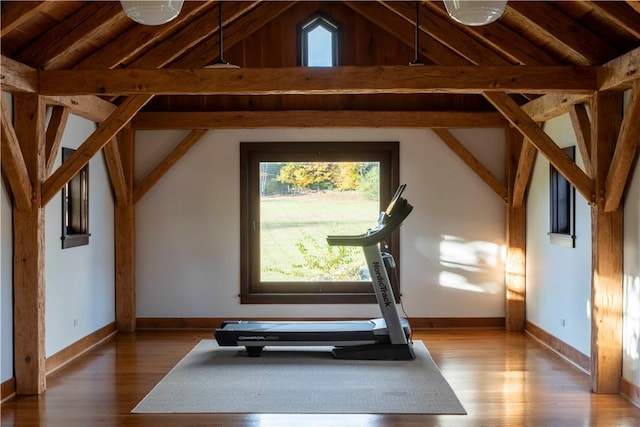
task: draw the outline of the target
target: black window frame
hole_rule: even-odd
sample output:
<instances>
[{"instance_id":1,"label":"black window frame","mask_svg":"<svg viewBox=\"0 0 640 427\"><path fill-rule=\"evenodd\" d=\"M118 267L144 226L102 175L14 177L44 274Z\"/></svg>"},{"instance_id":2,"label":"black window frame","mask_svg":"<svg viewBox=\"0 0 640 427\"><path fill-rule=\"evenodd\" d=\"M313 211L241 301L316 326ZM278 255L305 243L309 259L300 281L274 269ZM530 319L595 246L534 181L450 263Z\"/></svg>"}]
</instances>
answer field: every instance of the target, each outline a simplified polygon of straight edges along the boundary
<instances>
[{"instance_id":1,"label":"black window frame","mask_svg":"<svg viewBox=\"0 0 640 427\"><path fill-rule=\"evenodd\" d=\"M316 14L305 21L305 23L300 25L298 29L300 50L300 64L303 66L308 66L308 34L316 28L320 26L322 27L331 33L332 47L332 66L339 66L339 48L338 48L340 29L337 23L331 18L323 14Z\"/></svg>"},{"instance_id":2,"label":"black window frame","mask_svg":"<svg viewBox=\"0 0 640 427\"><path fill-rule=\"evenodd\" d=\"M62 249L72 248L89 244L89 164L87 163L62 189L62 234L61 238L62 244ZM70 148L62 147L62 162L66 161L76 150Z\"/></svg>"},{"instance_id":3,"label":"black window frame","mask_svg":"<svg viewBox=\"0 0 640 427\"><path fill-rule=\"evenodd\" d=\"M371 281L357 284L350 282L304 282L304 292L300 292L300 282L270 282L264 286L260 281L260 231L259 227L260 185L259 166L261 162L314 161L322 162L333 161L363 161L380 162L380 211L384 210L399 184L399 142L245 142L240 144L240 224L241 252L240 275L240 300L242 304L325 304L348 303L377 303ZM399 231L395 231L383 249L393 255L397 265L394 274L390 274L390 279L396 300L400 295L399 281L400 249Z\"/></svg>"},{"instance_id":4,"label":"black window frame","mask_svg":"<svg viewBox=\"0 0 640 427\"><path fill-rule=\"evenodd\" d=\"M550 188L549 192L550 196L550 230L549 234L551 243L568 247L575 247L575 188L554 166L550 164L549 172ZM568 155L571 160L575 161L575 146L563 147L563 151Z\"/></svg>"}]
</instances>

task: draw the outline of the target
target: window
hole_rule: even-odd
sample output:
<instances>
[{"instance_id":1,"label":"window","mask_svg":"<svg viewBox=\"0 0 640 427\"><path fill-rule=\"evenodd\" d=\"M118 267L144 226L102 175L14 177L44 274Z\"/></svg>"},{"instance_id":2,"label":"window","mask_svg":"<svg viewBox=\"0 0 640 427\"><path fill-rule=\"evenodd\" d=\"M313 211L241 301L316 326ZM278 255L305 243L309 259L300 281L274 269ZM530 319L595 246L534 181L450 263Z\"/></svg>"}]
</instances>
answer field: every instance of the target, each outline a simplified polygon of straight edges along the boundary
<instances>
[{"instance_id":1,"label":"window","mask_svg":"<svg viewBox=\"0 0 640 427\"><path fill-rule=\"evenodd\" d=\"M399 151L397 142L345 143L242 143L240 148L241 170L241 303L376 303L375 297L362 249L357 247L330 247L326 241L326 235L358 235L375 226L379 215L391 198L399 182L398 165ZM391 253L399 265L399 237L396 231L383 250ZM396 274L390 274L395 295L400 295Z\"/></svg>"},{"instance_id":2,"label":"window","mask_svg":"<svg viewBox=\"0 0 640 427\"><path fill-rule=\"evenodd\" d=\"M337 25L326 18L322 16L316 16L300 27L301 51L302 65L313 67L329 67L338 65L338 29Z\"/></svg>"},{"instance_id":3,"label":"window","mask_svg":"<svg viewBox=\"0 0 640 427\"><path fill-rule=\"evenodd\" d=\"M550 237L551 243L569 247L574 247L575 233L575 188L550 164ZM575 147L565 147L563 150L572 160L575 160Z\"/></svg>"},{"instance_id":4,"label":"window","mask_svg":"<svg viewBox=\"0 0 640 427\"><path fill-rule=\"evenodd\" d=\"M89 167L88 164L62 188L62 249L85 245L88 245L90 235L88 231L89 203L89 190L88 183ZM66 161L76 150L68 148L62 148L62 162Z\"/></svg>"}]
</instances>

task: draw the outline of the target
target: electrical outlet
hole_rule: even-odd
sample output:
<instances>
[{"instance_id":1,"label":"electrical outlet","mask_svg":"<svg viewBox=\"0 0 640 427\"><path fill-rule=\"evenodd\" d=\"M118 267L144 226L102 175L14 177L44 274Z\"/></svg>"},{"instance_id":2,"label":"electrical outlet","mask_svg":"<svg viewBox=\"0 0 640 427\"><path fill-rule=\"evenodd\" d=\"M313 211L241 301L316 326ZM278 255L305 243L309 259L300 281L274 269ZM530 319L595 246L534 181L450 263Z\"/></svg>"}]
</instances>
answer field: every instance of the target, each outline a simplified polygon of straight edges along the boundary
<instances>
[{"instance_id":1,"label":"electrical outlet","mask_svg":"<svg viewBox=\"0 0 640 427\"><path fill-rule=\"evenodd\" d=\"M564 319L560 319L560 325L563 327L565 327L566 323L566 320Z\"/></svg>"}]
</instances>

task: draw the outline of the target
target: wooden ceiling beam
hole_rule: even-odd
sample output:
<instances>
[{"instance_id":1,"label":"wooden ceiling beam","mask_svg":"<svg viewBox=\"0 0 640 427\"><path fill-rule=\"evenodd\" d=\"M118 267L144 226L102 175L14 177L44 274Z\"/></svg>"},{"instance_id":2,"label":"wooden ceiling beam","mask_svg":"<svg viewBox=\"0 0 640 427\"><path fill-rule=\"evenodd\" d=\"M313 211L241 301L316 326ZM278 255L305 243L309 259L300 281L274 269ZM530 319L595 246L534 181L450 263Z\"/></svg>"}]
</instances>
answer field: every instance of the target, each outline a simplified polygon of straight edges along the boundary
<instances>
[{"instance_id":1,"label":"wooden ceiling beam","mask_svg":"<svg viewBox=\"0 0 640 427\"><path fill-rule=\"evenodd\" d=\"M13 93L17 92L28 93L36 93L38 90L38 71L35 69L3 55L1 55L0 60L2 64L0 68L0 74L1 90L4 91Z\"/></svg>"},{"instance_id":2,"label":"wooden ceiling beam","mask_svg":"<svg viewBox=\"0 0 640 427\"><path fill-rule=\"evenodd\" d=\"M513 63L524 65L559 65L559 61L550 55L544 50L531 42L525 37L519 33L502 24L500 20L495 22L490 25L478 26L467 26L458 23L450 19L442 2L438 1L427 1L421 3L427 8L442 17L449 20L451 25L459 28L463 31L471 34L477 39L499 52L506 58Z\"/></svg>"},{"instance_id":3,"label":"wooden ceiling beam","mask_svg":"<svg viewBox=\"0 0 640 427\"><path fill-rule=\"evenodd\" d=\"M46 5L46 1L13 1L11 2L3 2L0 4L1 10L0 16L1 20L2 36L7 34L42 11Z\"/></svg>"},{"instance_id":4,"label":"wooden ceiling beam","mask_svg":"<svg viewBox=\"0 0 640 427\"><path fill-rule=\"evenodd\" d=\"M492 91L511 93L593 93L596 85L596 67L494 66L439 67L375 66L371 67L343 67L323 68L307 67L244 69L170 69L155 70L143 69L93 70L53 70L40 72L40 92L44 95L79 95L84 94L107 95L145 94L163 95L180 94L230 94L241 95L330 94L419 93L464 93L468 94Z\"/></svg>"},{"instance_id":5,"label":"wooden ceiling beam","mask_svg":"<svg viewBox=\"0 0 640 427\"><path fill-rule=\"evenodd\" d=\"M14 201L18 210L28 212L31 208L32 188L26 164L10 117L3 97L0 97L1 109L1 158L2 170L7 179L12 192Z\"/></svg>"},{"instance_id":6,"label":"wooden ceiling beam","mask_svg":"<svg viewBox=\"0 0 640 427\"><path fill-rule=\"evenodd\" d=\"M515 20L525 20L528 25L534 27L548 35L554 42L562 45L563 49L570 53L572 60L577 64L601 64L607 60L620 54L615 49L606 43L602 39L579 24L547 2L512 1L508 3L507 13Z\"/></svg>"},{"instance_id":7,"label":"wooden ceiling beam","mask_svg":"<svg viewBox=\"0 0 640 427\"><path fill-rule=\"evenodd\" d=\"M94 155L104 147L131 119L152 97L152 95L139 95L127 98L83 143L42 185L42 206L46 205L62 188L62 187L86 165Z\"/></svg>"},{"instance_id":8,"label":"wooden ceiling beam","mask_svg":"<svg viewBox=\"0 0 640 427\"><path fill-rule=\"evenodd\" d=\"M640 47L635 49L608 62L598 69L599 90L603 91L610 90L624 90L629 89L634 81L640 78Z\"/></svg>"},{"instance_id":9,"label":"wooden ceiling beam","mask_svg":"<svg viewBox=\"0 0 640 427\"><path fill-rule=\"evenodd\" d=\"M539 97L523 105L522 108L535 122L543 122L566 113L576 104L587 102L591 99L592 94L566 94L558 93L556 94L550 94Z\"/></svg>"},{"instance_id":10,"label":"wooden ceiling beam","mask_svg":"<svg viewBox=\"0 0 640 427\"><path fill-rule=\"evenodd\" d=\"M448 47L475 65L511 65L513 64L491 49L481 44L464 32L454 26L452 26L450 20L441 17L424 7L420 9L421 24L420 30L430 35L444 45ZM407 2L387 1L379 0L386 8L400 16L409 22L415 24L415 8L412 4Z\"/></svg>"},{"instance_id":11,"label":"wooden ceiling beam","mask_svg":"<svg viewBox=\"0 0 640 427\"><path fill-rule=\"evenodd\" d=\"M623 29L634 36L636 38L640 39L640 20L631 6L625 2L615 1L589 1L588 4L597 10Z\"/></svg>"},{"instance_id":12,"label":"wooden ceiling beam","mask_svg":"<svg viewBox=\"0 0 640 427\"><path fill-rule=\"evenodd\" d=\"M591 156L591 122L585 104L574 104L569 110L570 119L575 133L578 147L584 166L585 172L590 176L592 176Z\"/></svg>"},{"instance_id":13,"label":"wooden ceiling beam","mask_svg":"<svg viewBox=\"0 0 640 427\"><path fill-rule=\"evenodd\" d=\"M549 161L584 197L592 205L595 201L594 184L593 180L584 173L555 143L538 125L535 121L528 116L526 112L515 103L507 94L498 92L485 92L484 95L486 99L494 105L496 109L502 113L504 117L530 141Z\"/></svg>"},{"instance_id":14,"label":"wooden ceiling beam","mask_svg":"<svg viewBox=\"0 0 640 427\"><path fill-rule=\"evenodd\" d=\"M404 17L397 14L390 14L388 9L379 3L364 2L358 1L349 1L344 4L394 37L407 46L415 49L415 19L409 20ZM419 36L419 54L427 58L432 62L438 65L470 65L471 62L420 29ZM407 62L412 59L408 58Z\"/></svg>"},{"instance_id":15,"label":"wooden ceiling beam","mask_svg":"<svg viewBox=\"0 0 640 427\"><path fill-rule=\"evenodd\" d=\"M503 202L507 203L507 187L468 150L448 129L437 128L432 130L459 158L477 174L479 178L493 190Z\"/></svg>"},{"instance_id":16,"label":"wooden ceiling beam","mask_svg":"<svg viewBox=\"0 0 640 427\"><path fill-rule=\"evenodd\" d=\"M606 195L604 208L605 212L612 212L617 210L620 206L623 194L625 188L636 157L637 148L640 143L640 105L640 80L636 80L633 86L631 97L624 115L617 141L615 150L605 182Z\"/></svg>"},{"instance_id":17,"label":"wooden ceiling beam","mask_svg":"<svg viewBox=\"0 0 640 427\"><path fill-rule=\"evenodd\" d=\"M214 34L219 31L218 24L219 17L217 8L213 8L194 20L190 24L155 47L147 51L143 56L128 64L128 68L161 68L175 60L185 53L189 50L204 42ZM223 21L223 25L228 24L256 6L261 0L256 1L251 1L231 2L223 9L223 16L226 17Z\"/></svg>"},{"instance_id":18,"label":"wooden ceiling beam","mask_svg":"<svg viewBox=\"0 0 640 427\"><path fill-rule=\"evenodd\" d=\"M116 205L121 206L126 204L129 199L128 187L126 182L122 160L120 156L118 141L117 137L115 137L103 147L103 151L105 158L108 172L115 199Z\"/></svg>"},{"instance_id":19,"label":"wooden ceiling beam","mask_svg":"<svg viewBox=\"0 0 640 427\"><path fill-rule=\"evenodd\" d=\"M75 69L111 69L127 63L150 47L171 36L176 30L203 13L206 9L213 7L209 2L195 1L187 1L177 18L160 26L136 25L129 30L122 33L108 44L85 58L74 66Z\"/></svg>"},{"instance_id":20,"label":"wooden ceiling beam","mask_svg":"<svg viewBox=\"0 0 640 427\"><path fill-rule=\"evenodd\" d=\"M60 146L62 137L69 115L69 109L62 106L54 106L52 109L51 117L47 126L45 138L45 176L49 176L53 168L57 153Z\"/></svg>"},{"instance_id":21,"label":"wooden ceiling beam","mask_svg":"<svg viewBox=\"0 0 640 427\"><path fill-rule=\"evenodd\" d=\"M45 32L35 41L17 55L17 60L39 69L47 69L64 68L70 65L67 53L76 50L81 46L92 41L92 37L99 35L103 29L112 26L119 21L123 21L127 18L118 2L90 2L75 13L50 30Z\"/></svg>"},{"instance_id":22,"label":"wooden ceiling beam","mask_svg":"<svg viewBox=\"0 0 640 427\"><path fill-rule=\"evenodd\" d=\"M507 126L508 122L497 112L462 112L452 111L432 112L410 111L357 111L351 110L329 111L290 111L236 111L214 112L139 112L132 121L132 125L136 130L151 129L224 129L245 128L249 129L264 128L351 128L356 127L407 128L498 128Z\"/></svg>"},{"instance_id":23,"label":"wooden ceiling beam","mask_svg":"<svg viewBox=\"0 0 640 427\"><path fill-rule=\"evenodd\" d=\"M51 105L58 105L67 108L72 113L88 120L100 123L110 116L117 107L117 106L96 96L91 95L55 96L44 96L43 98L46 104Z\"/></svg>"},{"instance_id":24,"label":"wooden ceiling beam","mask_svg":"<svg viewBox=\"0 0 640 427\"><path fill-rule=\"evenodd\" d=\"M626 0L626 3L630 6L636 11L640 13L640 0Z\"/></svg>"},{"instance_id":25,"label":"wooden ceiling beam","mask_svg":"<svg viewBox=\"0 0 640 427\"><path fill-rule=\"evenodd\" d=\"M538 151L528 138L524 138L518 161L516 173L513 186L511 205L514 208L518 208L523 207L525 202L527 189L532 175L535 159Z\"/></svg>"},{"instance_id":26,"label":"wooden ceiling beam","mask_svg":"<svg viewBox=\"0 0 640 427\"><path fill-rule=\"evenodd\" d=\"M275 2L254 2L250 11L232 10L228 15L225 7L223 12L224 48L228 49L245 39L262 28L298 2L288 1L279 1ZM219 31L200 43L167 66L171 68L200 68L213 63L219 56ZM308 6L316 8L312 3Z\"/></svg>"}]
</instances>

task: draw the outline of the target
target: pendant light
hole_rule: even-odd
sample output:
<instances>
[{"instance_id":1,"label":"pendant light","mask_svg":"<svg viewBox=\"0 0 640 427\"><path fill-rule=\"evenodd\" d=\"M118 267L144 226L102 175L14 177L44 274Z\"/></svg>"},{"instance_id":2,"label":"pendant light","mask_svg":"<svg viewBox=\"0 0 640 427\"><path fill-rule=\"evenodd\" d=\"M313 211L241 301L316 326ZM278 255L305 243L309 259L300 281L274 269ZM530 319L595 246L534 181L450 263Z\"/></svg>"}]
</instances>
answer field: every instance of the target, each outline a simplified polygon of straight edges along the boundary
<instances>
[{"instance_id":1,"label":"pendant light","mask_svg":"<svg viewBox=\"0 0 640 427\"><path fill-rule=\"evenodd\" d=\"M495 21L501 17L505 10L507 2L506 0L443 0L446 9L451 18L462 24L470 26L479 26L488 24Z\"/></svg>"},{"instance_id":2,"label":"pendant light","mask_svg":"<svg viewBox=\"0 0 640 427\"><path fill-rule=\"evenodd\" d=\"M219 60L214 64L205 66L204 68L239 68L239 66L225 62L223 55L224 51L223 40L223 30L222 7L222 0L218 0L219 14Z\"/></svg>"},{"instance_id":3,"label":"pendant light","mask_svg":"<svg viewBox=\"0 0 640 427\"><path fill-rule=\"evenodd\" d=\"M183 0L121 0L120 3L127 17L136 22L145 25L162 25L176 18L180 12L183 4Z\"/></svg>"},{"instance_id":4,"label":"pendant light","mask_svg":"<svg viewBox=\"0 0 640 427\"><path fill-rule=\"evenodd\" d=\"M415 38L414 43L415 53L414 60L409 63L410 66L419 66L424 65L419 59L419 10L420 2L416 0L416 13L415 34Z\"/></svg>"}]
</instances>

